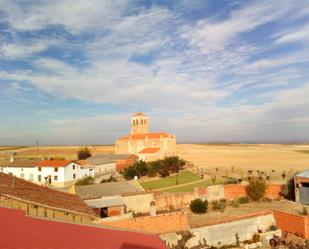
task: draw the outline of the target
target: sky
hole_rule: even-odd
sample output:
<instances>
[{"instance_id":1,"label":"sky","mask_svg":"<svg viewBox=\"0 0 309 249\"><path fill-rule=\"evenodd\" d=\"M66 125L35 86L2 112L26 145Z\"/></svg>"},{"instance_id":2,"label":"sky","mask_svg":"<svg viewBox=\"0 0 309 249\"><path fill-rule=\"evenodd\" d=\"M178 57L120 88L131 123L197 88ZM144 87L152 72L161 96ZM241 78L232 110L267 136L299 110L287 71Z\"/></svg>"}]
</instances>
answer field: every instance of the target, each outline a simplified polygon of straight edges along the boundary
<instances>
[{"instance_id":1,"label":"sky","mask_svg":"<svg viewBox=\"0 0 309 249\"><path fill-rule=\"evenodd\" d=\"M148 114L151 131L165 131L175 134L178 142L247 142L270 143L309 141L309 4L307 0L256 0L252 1L196 0L135 0L72 0L30 1L0 0L0 145L35 145L37 140L43 145L98 144L113 144L115 139L129 132L131 115L140 110Z\"/></svg>"}]
</instances>

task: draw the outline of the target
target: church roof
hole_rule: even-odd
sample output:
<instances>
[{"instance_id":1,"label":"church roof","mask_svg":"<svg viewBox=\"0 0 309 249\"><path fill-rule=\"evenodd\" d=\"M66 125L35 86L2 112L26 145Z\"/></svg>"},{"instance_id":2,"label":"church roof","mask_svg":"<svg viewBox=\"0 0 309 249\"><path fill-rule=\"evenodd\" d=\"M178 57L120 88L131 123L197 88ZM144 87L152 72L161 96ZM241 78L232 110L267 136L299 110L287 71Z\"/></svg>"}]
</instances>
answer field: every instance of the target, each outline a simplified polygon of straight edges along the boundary
<instances>
[{"instance_id":1,"label":"church roof","mask_svg":"<svg viewBox=\"0 0 309 249\"><path fill-rule=\"evenodd\" d=\"M139 116L147 116L142 112L138 112L133 115L134 117Z\"/></svg>"},{"instance_id":2,"label":"church roof","mask_svg":"<svg viewBox=\"0 0 309 249\"><path fill-rule=\"evenodd\" d=\"M135 134L131 135L131 134L124 136L118 139L121 140L143 140L147 138L150 139L155 139L166 138L174 136L168 133L158 132L155 133L147 133Z\"/></svg>"},{"instance_id":3,"label":"church roof","mask_svg":"<svg viewBox=\"0 0 309 249\"><path fill-rule=\"evenodd\" d=\"M155 147L147 147L149 148L145 148L138 153L141 154L153 154L161 150L159 149L161 148Z\"/></svg>"}]
</instances>

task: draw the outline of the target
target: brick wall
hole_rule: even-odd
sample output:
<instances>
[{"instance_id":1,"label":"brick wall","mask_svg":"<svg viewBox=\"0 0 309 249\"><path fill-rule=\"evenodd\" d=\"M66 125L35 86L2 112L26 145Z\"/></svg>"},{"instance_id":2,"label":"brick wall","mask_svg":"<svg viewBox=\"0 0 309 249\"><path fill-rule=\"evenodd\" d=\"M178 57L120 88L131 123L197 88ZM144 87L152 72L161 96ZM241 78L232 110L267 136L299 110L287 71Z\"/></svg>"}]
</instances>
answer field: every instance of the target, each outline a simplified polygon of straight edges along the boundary
<instances>
[{"instance_id":1,"label":"brick wall","mask_svg":"<svg viewBox=\"0 0 309 249\"><path fill-rule=\"evenodd\" d=\"M276 222L276 226L282 230L283 232L287 232L299 235L300 236L305 239L309 239L309 216L305 216L287 213L279 211L273 211L274 217Z\"/></svg>"},{"instance_id":2,"label":"brick wall","mask_svg":"<svg viewBox=\"0 0 309 249\"><path fill-rule=\"evenodd\" d=\"M124 228L149 232L156 233L163 233L172 232L180 230L184 230L189 229L187 214L180 212L173 213L162 215L152 217L148 216L131 219L120 220L109 222L105 222L102 220L101 224L105 226Z\"/></svg>"}]
</instances>

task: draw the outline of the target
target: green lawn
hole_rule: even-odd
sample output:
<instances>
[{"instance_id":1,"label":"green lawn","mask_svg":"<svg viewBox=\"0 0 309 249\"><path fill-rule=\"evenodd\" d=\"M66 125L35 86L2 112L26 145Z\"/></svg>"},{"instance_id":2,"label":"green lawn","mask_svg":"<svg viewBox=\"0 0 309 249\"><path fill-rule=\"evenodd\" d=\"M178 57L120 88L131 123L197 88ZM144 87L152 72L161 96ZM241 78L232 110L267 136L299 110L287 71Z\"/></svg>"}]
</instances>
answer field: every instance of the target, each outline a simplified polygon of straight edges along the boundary
<instances>
[{"instance_id":1,"label":"green lawn","mask_svg":"<svg viewBox=\"0 0 309 249\"><path fill-rule=\"evenodd\" d=\"M194 190L194 188L199 187L206 187L210 185L214 185L212 181L213 180L204 180L206 181L195 183L190 184L183 186L176 186L173 188L169 188L171 189L164 190L164 192L176 193L185 192L189 192ZM222 179L217 179L215 183L216 184L223 184L224 182L224 180Z\"/></svg>"},{"instance_id":2,"label":"green lawn","mask_svg":"<svg viewBox=\"0 0 309 249\"><path fill-rule=\"evenodd\" d=\"M173 186L174 185L176 185L176 175L173 175L162 179L153 181L145 182L140 183L143 188L146 189L156 189ZM178 174L178 184L188 183L194 181L200 180L200 177L193 173L188 171L180 171Z\"/></svg>"}]
</instances>

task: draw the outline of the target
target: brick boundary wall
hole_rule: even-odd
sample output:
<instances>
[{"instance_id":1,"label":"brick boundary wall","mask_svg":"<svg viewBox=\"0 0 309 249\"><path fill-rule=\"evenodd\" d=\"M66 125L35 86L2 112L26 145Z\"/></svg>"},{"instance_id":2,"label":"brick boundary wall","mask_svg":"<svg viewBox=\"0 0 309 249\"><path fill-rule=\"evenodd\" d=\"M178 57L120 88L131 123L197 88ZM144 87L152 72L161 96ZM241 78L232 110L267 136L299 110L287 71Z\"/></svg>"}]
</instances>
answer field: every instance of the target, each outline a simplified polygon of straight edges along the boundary
<instances>
[{"instance_id":1,"label":"brick boundary wall","mask_svg":"<svg viewBox=\"0 0 309 249\"><path fill-rule=\"evenodd\" d=\"M190 226L193 228L197 228L204 227L208 226L221 224L233 222L235 221L248 219L266 215L273 214L273 212L271 211L260 211L262 212L258 212L242 215L226 217L212 221L206 222L204 224L195 226Z\"/></svg>"},{"instance_id":2,"label":"brick boundary wall","mask_svg":"<svg viewBox=\"0 0 309 249\"><path fill-rule=\"evenodd\" d=\"M276 226L282 230L284 232L286 232L299 235L300 236L305 239L309 239L309 216L306 216L288 213L274 210L273 212L276 223Z\"/></svg>"}]
</instances>

